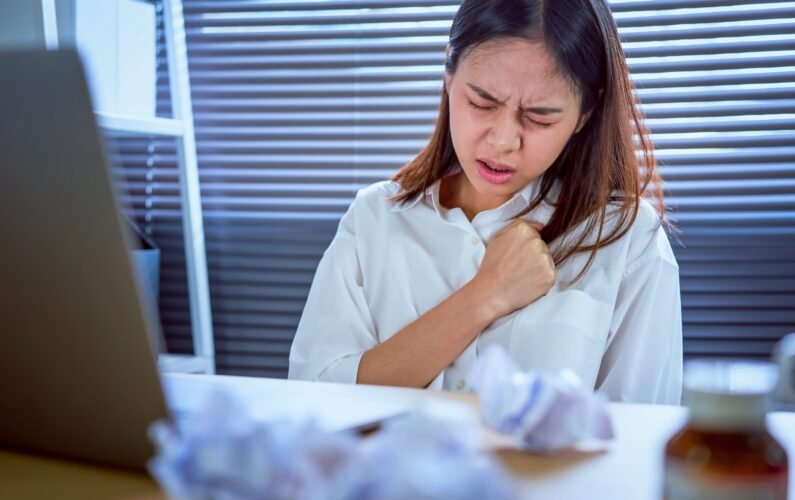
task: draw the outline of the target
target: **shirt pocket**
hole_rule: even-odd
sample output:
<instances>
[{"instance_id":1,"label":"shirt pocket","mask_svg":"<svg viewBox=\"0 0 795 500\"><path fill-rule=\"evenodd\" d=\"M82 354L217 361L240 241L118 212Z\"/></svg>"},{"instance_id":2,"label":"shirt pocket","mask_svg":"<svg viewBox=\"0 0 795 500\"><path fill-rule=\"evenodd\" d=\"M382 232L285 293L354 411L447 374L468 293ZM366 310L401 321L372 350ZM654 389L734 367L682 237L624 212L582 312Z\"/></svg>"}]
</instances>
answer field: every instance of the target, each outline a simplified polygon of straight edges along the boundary
<instances>
[{"instance_id":1,"label":"shirt pocket","mask_svg":"<svg viewBox=\"0 0 795 500\"><path fill-rule=\"evenodd\" d=\"M566 369L571 370L579 376L585 387L594 388L603 353L605 349L612 311L610 306L593 298L585 292L578 290L568 290L545 296L520 310L512 322L509 352L517 364L525 371L536 370L554 374Z\"/></svg>"}]
</instances>

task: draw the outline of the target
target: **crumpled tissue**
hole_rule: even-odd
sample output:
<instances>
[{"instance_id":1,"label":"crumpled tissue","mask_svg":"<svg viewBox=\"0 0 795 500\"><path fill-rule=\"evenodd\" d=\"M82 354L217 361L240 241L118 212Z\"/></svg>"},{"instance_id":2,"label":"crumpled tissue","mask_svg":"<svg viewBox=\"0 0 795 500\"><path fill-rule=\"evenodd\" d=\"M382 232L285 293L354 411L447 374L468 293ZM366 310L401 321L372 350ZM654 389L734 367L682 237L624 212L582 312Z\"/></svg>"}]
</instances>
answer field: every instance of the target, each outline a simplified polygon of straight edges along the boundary
<instances>
[{"instance_id":1,"label":"crumpled tissue","mask_svg":"<svg viewBox=\"0 0 795 500\"><path fill-rule=\"evenodd\" d=\"M244 406L227 393L217 392L208 402L205 409L192 416L191 425L176 427L166 422L157 422L150 427L150 434L159 451L149 464L150 472L172 498L233 500L266 499L353 500L377 498L387 500L419 499L504 500L518 498L515 482L491 456L478 451L477 427L470 426L465 419L448 418L437 410L420 408L399 419L387 422L379 432L365 438L353 433L323 431L310 419L303 421L256 421L247 416Z\"/></svg>"},{"instance_id":2,"label":"crumpled tissue","mask_svg":"<svg viewBox=\"0 0 795 500\"><path fill-rule=\"evenodd\" d=\"M564 449L593 450L603 448L614 434L605 396L583 387L573 372L565 371L557 376L542 373L521 371L507 353L500 346L490 346L480 356L468 376L469 384L480 397L482 419L487 425L501 433L512 435L520 449L538 453L548 453Z\"/></svg>"}]
</instances>

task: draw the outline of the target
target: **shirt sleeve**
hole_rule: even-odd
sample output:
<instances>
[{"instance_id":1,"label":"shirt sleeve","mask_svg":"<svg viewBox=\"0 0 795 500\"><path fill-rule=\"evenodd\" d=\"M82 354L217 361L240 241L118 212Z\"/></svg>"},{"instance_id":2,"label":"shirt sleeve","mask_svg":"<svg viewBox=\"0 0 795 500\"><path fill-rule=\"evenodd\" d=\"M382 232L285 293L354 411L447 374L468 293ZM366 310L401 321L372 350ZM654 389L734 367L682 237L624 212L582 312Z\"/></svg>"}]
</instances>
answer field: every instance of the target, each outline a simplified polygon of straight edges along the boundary
<instances>
[{"instance_id":1,"label":"shirt sleeve","mask_svg":"<svg viewBox=\"0 0 795 500\"><path fill-rule=\"evenodd\" d=\"M601 364L596 387L607 395L610 400L640 403L680 404L682 391L682 329L681 306L678 266L674 261L655 254L641 259L628 267L620 285L606 351Z\"/></svg>"},{"instance_id":2,"label":"shirt sleeve","mask_svg":"<svg viewBox=\"0 0 795 500\"><path fill-rule=\"evenodd\" d=\"M349 383L355 383L362 354L377 345L377 338L373 319L364 295L362 271L357 253L355 236L354 207L352 206L341 220L337 233L319 263L290 352L288 378L295 379Z\"/></svg>"}]
</instances>

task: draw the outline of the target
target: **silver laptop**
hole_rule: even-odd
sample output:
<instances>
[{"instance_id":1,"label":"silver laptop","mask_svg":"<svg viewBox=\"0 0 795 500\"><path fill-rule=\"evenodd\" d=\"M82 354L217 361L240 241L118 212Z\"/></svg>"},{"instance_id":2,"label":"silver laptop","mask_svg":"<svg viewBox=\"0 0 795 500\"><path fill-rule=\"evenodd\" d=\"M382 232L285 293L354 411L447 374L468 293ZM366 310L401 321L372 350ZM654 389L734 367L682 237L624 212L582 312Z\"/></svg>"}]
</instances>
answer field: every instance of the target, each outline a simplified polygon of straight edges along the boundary
<instances>
[{"instance_id":1,"label":"silver laptop","mask_svg":"<svg viewBox=\"0 0 795 500\"><path fill-rule=\"evenodd\" d=\"M153 420L169 416L157 371L150 333L158 327L148 313L128 257L129 236L117 209L102 140L98 131L80 61L73 51L0 52L0 259L0 425L0 447L42 452L131 468L142 468L154 451L145 430Z\"/></svg>"},{"instance_id":2,"label":"silver laptop","mask_svg":"<svg viewBox=\"0 0 795 500\"><path fill-rule=\"evenodd\" d=\"M145 432L151 421L170 416L155 363L155 352L150 341L159 327L149 313L128 257L129 241L114 196L102 140L97 127L80 61L74 52L0 52L0 292L0 447L39 452L142 470L154 450ZM368 430L407 412L414 403L401 401L360 401L361 411L344 415L326 414L323 400L290 402L295 414L319 415L330 430ZM190 404L212 389L212 384L193 384L194 393L182 394L188 387L178 378L171 380L172 410L179 425L191 420Z\"/></svg>"}]
</instances>

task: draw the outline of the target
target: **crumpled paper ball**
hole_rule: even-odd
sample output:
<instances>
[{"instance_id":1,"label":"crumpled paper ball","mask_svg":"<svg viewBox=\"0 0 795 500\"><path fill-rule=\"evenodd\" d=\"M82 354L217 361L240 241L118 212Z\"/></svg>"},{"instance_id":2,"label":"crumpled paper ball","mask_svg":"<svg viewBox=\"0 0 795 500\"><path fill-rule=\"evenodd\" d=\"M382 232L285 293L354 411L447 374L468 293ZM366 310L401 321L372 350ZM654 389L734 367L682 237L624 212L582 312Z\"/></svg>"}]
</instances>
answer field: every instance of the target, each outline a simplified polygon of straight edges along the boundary
<instances>
[{"instance_id":1,"label":"crumpled paper ball","mask_svg":"<svg viewBox=\"0 0 795 500\"><path fill-rule=\"evenodd\" d=\"M275 421L265 425L257 424L249 418L243 405L227 393L217 391L208 401L202 411L191 415L186 425L178 428L167 422L157 422L150 427L150 435L159 451L149 464L150 472L173 498L230 500L249 499L327 499L329 483L357 459L356 440L353 435L342 433L332 434L321 431L311 420L301 422Z\"/></svg>"},{"instance_id":2,"label":"crumpled paper ball","mask_svg":"<svg viewBox=\"0 0 795 500\"><path fill-rule=\"evenodd\" d=\"M546 453L568 448L587 447L612 439L614 434L604 395L592 392L581 385L577 376L569 370L555 376L542 373L521 371L502 347L492 345L483 352L468 376L469 383L480 399L482 418L487 425L499 432L512 435L522 449L533 452Z\"/></svg>"},{"instance_id":3,"label":"crumpled paper ball","mask_svg":"<svg viewBox=\"0 0 795 500\"><path fill-rule=\"evenodd\" d=\"M346 432L333 433L322 430L311 421L257 421L248 417L244 406L227 393L217 392L208 402L205 409L191 416L190 425L177 427L167 422L156 422L149 430L159 452L149 463L150 472L171 497L185 499L247 500L254 499L362 500L367 499L400 500L407 499L506 500L518 498L517 488L513 480L491 456L480 452L477 417L468 418L459 411L443 404L414 410L406 416L386 423L380 431L368 437Z\"/></svg>"},{"instance_id":4,"label":"crumpled paper ball","mask_svg":"<svg viewBox=\"0 0 795 500\"><path fill-rule=\"evenodd\" d=\"M507 499L518 498L518 490L512 479L491 456L480 451L482 432L476 413L470 409L471 419L461 415L459 406L453 404L448 408L440 404L415 410L406 417L386 424L382 431L362 443L361 451L365 461L371 465L366 472L355 477L346 490L352 494L343 498L389 500L422 499Z\"/></svg>"}]
</instances>

